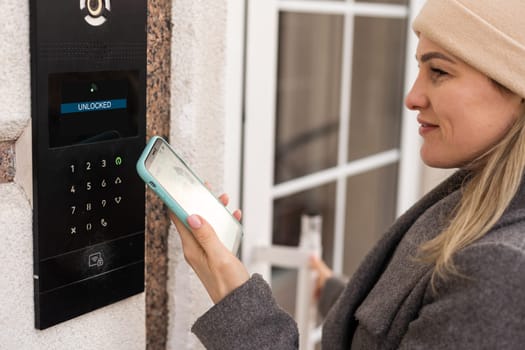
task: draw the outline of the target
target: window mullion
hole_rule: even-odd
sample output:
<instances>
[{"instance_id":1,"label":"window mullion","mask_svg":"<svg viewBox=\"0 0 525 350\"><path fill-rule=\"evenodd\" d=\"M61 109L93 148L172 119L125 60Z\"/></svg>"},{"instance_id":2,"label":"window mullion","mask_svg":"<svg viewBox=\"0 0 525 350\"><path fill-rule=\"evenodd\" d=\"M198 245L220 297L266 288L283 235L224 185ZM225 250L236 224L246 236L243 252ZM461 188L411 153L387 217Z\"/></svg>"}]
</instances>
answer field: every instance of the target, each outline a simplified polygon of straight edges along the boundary
<instances>
[{"instance_id":1,"label":"window mullion","mask_svg":"<svg viewBox=\"0 0 525 350\"><path fill-rule=\"evenodd\" d=\"M343 52L341 86L340 117L339 142L338 155L338 166L341 167L347 163L348 155L348 144L350 120L350 111L352 72L353 48L354 26L354 19L353 15L347 14L344 21L343 46ZM341 274L343 269L344 240L345 230L346 202L346 177L342 177L337 180L336 190L335 221L334 243L333 250L334 254L333 269L336 274Z\"/></svg>"}]
</instances>

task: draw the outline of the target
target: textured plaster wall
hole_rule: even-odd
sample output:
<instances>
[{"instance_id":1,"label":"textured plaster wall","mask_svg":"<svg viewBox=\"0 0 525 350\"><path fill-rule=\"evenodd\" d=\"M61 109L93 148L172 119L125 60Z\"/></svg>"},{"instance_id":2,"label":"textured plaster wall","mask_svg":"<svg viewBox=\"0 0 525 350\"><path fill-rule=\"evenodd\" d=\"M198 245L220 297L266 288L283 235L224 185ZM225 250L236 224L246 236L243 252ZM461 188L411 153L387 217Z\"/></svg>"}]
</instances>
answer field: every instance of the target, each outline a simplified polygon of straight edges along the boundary
<instances>
[{"instance_id":1,"label":"textured plaster wall","mask_svg":"<svg viewBox=\"0 0 525 350\"><path fill-rule=\"evenodd\" d=\"M3 19L0 28L0 40L1 44L0 57L0 95L3 99L0 108L0 265L0 349L145 349L145 317L144 294L138 295L42 331L34 329L33 278L32 214L30 202L30 188L23 189L21 183L27 183L31 173L30 134L28 127L30 123L30 104L29 8L29 1L9 0L0 0L0 10Z\"/></svg>"},{"instance_id":2,"label":"textured plaster wall","mask_svg":"<svg viewBox=\"0 0 525 350\"><path fill-rule=\"evenodd\" d=\"M0 94L2 101L0 108L0 141L16 140L30 120L30 81L29 76L30 72L29 55L29 1L0 0L0 10L3 15L2 23L0 27L0 40L1 44L0 55L1 60L0 69Z\"/></svg>"},{"instance_id":3,"label":"textured plaster wall","mask_svg":"<svg viewBox=\"0 0 525 350\"><path fill-rule=\"evenodd\" d=\"M201 177L212 184L214 190L220 193L223 183L224 151L224 100L225 82L224 78L226 35L226 0L211 1L197 0L178 0L173 2L172 23L172 56L171 120L170 141ZM178 236L172 226L169 238L169 271L168 276L169 306L168 349L196 349L203 348L190 331L191 326L199 316L211 306L211 302L206 292L184 260Z\"/></svg>"}]
</instances>

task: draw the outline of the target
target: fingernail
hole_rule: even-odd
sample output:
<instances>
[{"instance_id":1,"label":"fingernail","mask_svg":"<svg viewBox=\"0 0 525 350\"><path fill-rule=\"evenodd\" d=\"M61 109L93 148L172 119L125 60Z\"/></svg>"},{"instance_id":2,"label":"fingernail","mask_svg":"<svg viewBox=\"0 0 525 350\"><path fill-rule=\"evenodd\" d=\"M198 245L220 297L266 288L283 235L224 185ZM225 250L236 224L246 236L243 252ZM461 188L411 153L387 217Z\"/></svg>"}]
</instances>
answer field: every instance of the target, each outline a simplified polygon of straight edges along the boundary
<instances>
[{"instance_id":1,"label":"fingernail","mask_svg":"<svg viewBox=\"0 0 525 350\"><path fill-rule=\"evenodd\" d=\"M197 215L192 215L188 217L187 221L190 227L194 229L198 229L202 226L202 222L201 221Z\"/></svg>"}]
</instances>

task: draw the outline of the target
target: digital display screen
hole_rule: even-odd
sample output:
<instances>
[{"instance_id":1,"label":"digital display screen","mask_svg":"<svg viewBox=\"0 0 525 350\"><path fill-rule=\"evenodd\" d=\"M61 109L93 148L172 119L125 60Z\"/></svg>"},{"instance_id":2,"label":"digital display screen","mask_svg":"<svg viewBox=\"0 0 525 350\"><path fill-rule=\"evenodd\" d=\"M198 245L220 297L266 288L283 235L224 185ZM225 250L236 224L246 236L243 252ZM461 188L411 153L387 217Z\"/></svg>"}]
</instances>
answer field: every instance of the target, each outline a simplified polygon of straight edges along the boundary
<instances>
[{"instance_id":1,"label":"digital display screen","mask_svg":"<svg viewBox=\"0 0 525 350\"><path fill-rule=\"evenodd\" d=\"M138 134L138 71L108 71L106 72L83 72L50 74L49 79L49 130L51 147L88 143L135 136Z\"/></svg>"}]
</instances>

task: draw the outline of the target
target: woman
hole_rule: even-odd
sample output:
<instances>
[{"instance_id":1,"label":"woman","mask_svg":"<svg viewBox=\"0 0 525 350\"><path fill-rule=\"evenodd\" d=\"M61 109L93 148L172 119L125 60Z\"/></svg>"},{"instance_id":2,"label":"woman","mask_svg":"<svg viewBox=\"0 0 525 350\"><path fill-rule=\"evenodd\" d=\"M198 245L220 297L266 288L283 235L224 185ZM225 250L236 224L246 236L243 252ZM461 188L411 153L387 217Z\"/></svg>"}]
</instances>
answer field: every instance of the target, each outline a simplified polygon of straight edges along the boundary
<instances>
[{"instance_id":1,"label":"woman","mask_svg":"<svg viewBox=\"0 0 525 350\"><path fill-rule=\"evenodd\" d=\"M418 112L419 132L423 139L421 158L429 166L461 169L422 199L398 219L368 255L345 287L324 268L320 308L329 311L323 326L323 349L521 349L525 343L525 184L523 171L525 167L525 23L522 18L525 8L523 0L428 0L412 26L419 38L416 56L420 72L405 102L407 107ZM243 265L221 245L211 227L197 214L188 218L193 235L179 222L174 220L180 233L186 258L202 281L216 305L197 321L193 330L206 347L216 349L295 349L298 345L298 335L294 321L276 305L268 286L258 274L250 277Z\"/></svg>"}]
</instances>

